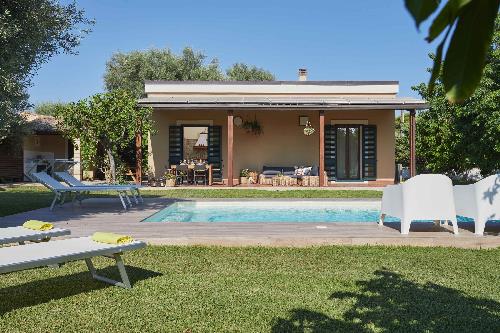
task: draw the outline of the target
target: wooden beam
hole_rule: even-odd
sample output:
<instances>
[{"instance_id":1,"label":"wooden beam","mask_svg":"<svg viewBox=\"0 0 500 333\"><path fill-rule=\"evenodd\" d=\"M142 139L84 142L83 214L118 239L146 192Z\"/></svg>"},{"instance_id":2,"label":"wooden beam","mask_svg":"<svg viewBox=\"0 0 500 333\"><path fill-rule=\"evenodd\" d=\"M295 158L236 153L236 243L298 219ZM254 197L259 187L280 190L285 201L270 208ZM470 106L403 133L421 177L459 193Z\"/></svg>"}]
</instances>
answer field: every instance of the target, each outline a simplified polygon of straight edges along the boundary
<instances>
[{"instance_id":1,"label":"wooden beam","mask_svg":"<svg viewBox=\"0 0 500 333\"><path fill-rule=\"evenodd\" d=\"M233 186L233 131L233 111L228 109L227 114L227 164L228 186Z\"/></svg>"},{"instance_id":2,"label":"wooden beam","mask_svg":"<svg viewBox=\"0 0 500 333\"><path fill-rule=\"evenodd\" d=\"M143 184L142 183L142 134L140 131L136 133L135 141L136 159L136 183L139 185Z\"/></svg>"},{"instance_id":3,"label":"wooden beam","mask_svg":"<svg viewBox=\"0 0 500 333\"><path fill-rule=\"evenodd\" d=\"M409 132L410 154L410 167L409 165L410 171L410 177L416 176L416 145L415 141L416 131L416 117L415 119L416 111L414 110L409 110L410 112L409 123Z\"/></svg>"},{"instance_id":4,"label":"wooden beam","mask_svg":"<svg viewBox=\"0 0 500 333\"><path fill-rule=\"evenodd\" d=\"M324 153L325 150L324 141L325 122L324 111L319 111L319 186L322 187L326 185L324 179L325 164Z\"/></svg>"}]
</instances>

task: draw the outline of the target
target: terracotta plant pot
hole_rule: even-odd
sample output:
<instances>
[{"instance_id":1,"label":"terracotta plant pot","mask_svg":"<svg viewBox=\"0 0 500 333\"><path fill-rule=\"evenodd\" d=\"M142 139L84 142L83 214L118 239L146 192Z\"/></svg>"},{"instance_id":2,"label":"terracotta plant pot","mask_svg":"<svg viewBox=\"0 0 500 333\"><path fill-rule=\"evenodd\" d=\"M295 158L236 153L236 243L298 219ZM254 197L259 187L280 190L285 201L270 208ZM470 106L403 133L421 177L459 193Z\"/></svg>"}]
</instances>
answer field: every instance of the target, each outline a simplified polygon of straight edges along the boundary
<instances>
[{"instance_id":1,"label":"terracotta plant pot","mask_svg":"<svg viewBox=\"0 0 500 333\"><path fill-rule=\"evenodd\" d=\"M168 187L174 187L176 186L176 182L175 179L169 179L165 180L165 186Z\"/></svg>"},{"instance_id":2,"label":"terracotta plant pot","mask_svg":"<svg viewBox=\"0 0 500 333\"><path fill-rule=\"evenodd\" d=\"M245 185L249 184L248 183L248 177L240 177L240 184Z\"/></svg>"}]
</instances>

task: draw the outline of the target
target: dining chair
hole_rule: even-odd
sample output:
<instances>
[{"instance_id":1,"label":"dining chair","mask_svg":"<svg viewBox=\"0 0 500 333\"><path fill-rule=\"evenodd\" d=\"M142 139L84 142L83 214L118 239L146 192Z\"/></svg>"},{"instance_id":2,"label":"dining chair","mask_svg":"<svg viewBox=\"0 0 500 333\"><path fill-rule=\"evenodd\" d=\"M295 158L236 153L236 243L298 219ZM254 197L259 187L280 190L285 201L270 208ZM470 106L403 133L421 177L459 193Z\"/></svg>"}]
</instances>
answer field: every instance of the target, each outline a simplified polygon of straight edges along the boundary
<instances>
[{"instance_id":1,"label":"dining chair","mask_svg":"<svg viewBox=\"0 0 500 333\"><path fill-rule=\"evenodd\" d=\"M202 180L204 185L208 184L207 183L207 169L206 164L202 163L204 164L196 164L195 163L193 173L194 171L194 182L197 186L198 184L198 180Z\"/></svg>"},{"instance_id":2,"label":"dining chair","mask_svg":"<svg viewBox=\"0 0 500 333\"><path fill-rule=\"evenodd\" d=\"M176 165L176 181L178 185L183 185L185 180L187 184L188 182L188 171L189 173L188 165L186 164L178 164L180 165Z\"/></svg>"}]
</instances>

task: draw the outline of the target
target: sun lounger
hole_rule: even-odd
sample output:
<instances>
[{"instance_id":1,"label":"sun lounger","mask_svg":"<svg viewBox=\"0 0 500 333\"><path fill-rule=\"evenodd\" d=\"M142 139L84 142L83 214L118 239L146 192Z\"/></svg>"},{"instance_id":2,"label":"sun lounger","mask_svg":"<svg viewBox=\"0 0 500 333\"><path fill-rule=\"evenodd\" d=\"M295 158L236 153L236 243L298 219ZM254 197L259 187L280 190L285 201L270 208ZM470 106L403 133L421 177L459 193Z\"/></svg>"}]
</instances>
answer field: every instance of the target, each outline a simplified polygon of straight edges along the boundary
<instances>
[{"instance_id":1,"label":"sun lounger","mask_svg":"<svg viewBox=\"0 0 500 333\"><path fill-rule=\"evenodd\" d=\"M106 283L125 288L131 288L129 280L121 255L124 252L145 247L145 243L141 241L136 241L126 244L113 244L99 243L92 240L91 237L82 237L26 245L0 248L0 273L6 273L24 270L34 268L61 264L72 261L81 260L85 260L88 268L93 278ZM117 281L98 275L91 259L100 256L111 257L115 259L122 281Z\"/></svg>"},{"instance_id":2,"label":"sun lounger","mask_svg":"<svg viewBox=\"0 0 500 333\"><path fill-rule=\"evenodd\" d=\"M124 189L130 191L134 199L136 204L143 201L142 197L139 190L142 187L137 185L131 184L114 184L112 185L105 184L101 185L91 185L94 186L104 186L118 190L122 190ZM67 172L55 172L54 174L56 178L57 178L72 187L79 187L88 186ZM139 197L139 202L138 200Z\"/></svg>"},{"instance_id":3,"label":"sun lounger","mask_svg":"<svg viewBox=\"0 0 500 333\"><path fill-rule=\"evenodd\" d=\"M453 187L455 203L457 215L473 218L475 222L475 234L479 235L483 235L486 222L489 220L500 220L500 174L496 174L485 178L471 185L457 185Z\"/></svg>"},{"instance_id":4,"label":"sun lounger","mask_svg":"<svg viewBox=\"0 0 500 333\"><path fill-rule=\"evenodd\" d=\"M404 183L396 185L391 185L384 188L382 201L381 214L379 224L382 225L386 214L401 219L401 234L409 234L411 221L418 220L450 221L452 222L454 234L458 234L458 230L453 193L453 188L451 180L446 175L432 174L426 174L413 177Z\"/></svg>"},{"instance_id":5,"label":"sun lounger","mask_svg":"<svg viewBox=\"0 0 500 333\"><path fill-rule=\"evenodd\" d=\"M33 173L32 176L35 180L41 183L49 189L54 192L55 195L50 207L52 211L57 201L60 201L61 206L63 204L66 196L66 194L75 195L74 198L80 201L83 199L83 195L91 191L115 191L117 192L121 202L124 209L128 208L127 204L125 203L125 199L130 206L131 202L127 194L127 189L120 189L109 187L105 185L99 186L77 186L69 187L62 184L44 172L40 172L38 173Z\"/></svg>"},{"instance_id":6,"label":"sun lounger","mask_svg":"<svg viewBox=\"0 0 500 333\"><path fill-rule=\"evenodd\" d=\"M37 242L47 240L53 237L68 235L70 234L70 230L66 229L55 228L50 230L45 231L33 230L21 226L17 227L0 228L0 245L15 243L23 244L27 241L32 241Z\"/></svg>"}]
</instances>

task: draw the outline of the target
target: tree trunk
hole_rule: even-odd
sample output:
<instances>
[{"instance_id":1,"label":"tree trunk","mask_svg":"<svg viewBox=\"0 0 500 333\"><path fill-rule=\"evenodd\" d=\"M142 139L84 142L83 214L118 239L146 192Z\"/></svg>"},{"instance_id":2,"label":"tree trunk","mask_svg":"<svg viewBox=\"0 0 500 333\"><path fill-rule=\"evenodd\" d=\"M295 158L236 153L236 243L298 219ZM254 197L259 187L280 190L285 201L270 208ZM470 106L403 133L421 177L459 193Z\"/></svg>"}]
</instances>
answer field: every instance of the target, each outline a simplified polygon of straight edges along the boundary
<instances>
[{"instance_id":1,"label":"tree trunk","mask_svg":"<svg viewBox=\"0 0 500 333\"><path fill-rule=\"evenodd\" d=\"M111 183L115 183L116 179L116 167L114 157L111 150L110 149L106 149L106 152L109 160L110 174L110 181Z\"/></svg>"}]
</instances>

